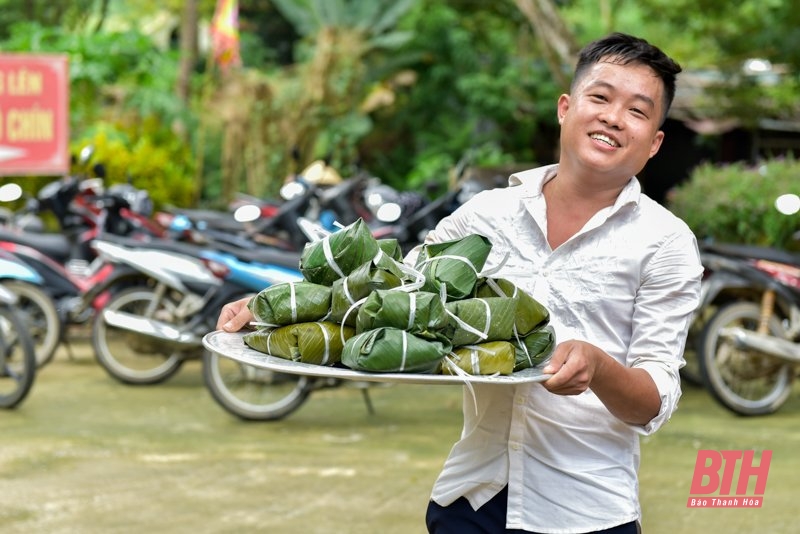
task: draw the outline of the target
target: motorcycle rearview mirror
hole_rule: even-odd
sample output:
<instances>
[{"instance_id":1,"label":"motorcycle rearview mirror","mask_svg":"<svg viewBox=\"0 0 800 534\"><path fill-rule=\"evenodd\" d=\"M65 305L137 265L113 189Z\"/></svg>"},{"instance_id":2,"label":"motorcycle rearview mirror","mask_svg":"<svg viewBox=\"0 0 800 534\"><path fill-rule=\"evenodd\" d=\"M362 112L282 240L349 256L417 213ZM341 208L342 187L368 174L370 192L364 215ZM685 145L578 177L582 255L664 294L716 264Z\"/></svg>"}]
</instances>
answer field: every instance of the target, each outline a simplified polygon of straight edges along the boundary
<instances>
[{"instance_id":1,"label":"motorcycle rearview mirror","mask_svg":"<svg viewBox=\"0 0 800 534\"><path fill-rule=\"evenodd\" d=\"M14 183L7 183L0 187L0 201L5 202L12 202L17 200L22 197L22 188L18 184Z\"/></svg>"},{"instance_id":2,"label":"motorcycle rearview mirror","mask_svg":"<svg viewBox=\"0 0 800 534\"><path fill-rule=\"evenodd\" d=\"M89 162L92 157L94 153L94 149L93 145L86 145L80 150L79 155L79 162L83 165Z\"/></svg>"},{"instance_id":3,"label":"motorcycle rearview mirror","mask_svg":"<svg viewBox=\"0 0 800 534\"><path fill-rule=\"evenodd\" d=\"M290 181L283 185L280 190L279 195L285 200L291 200L291 199L302 195L305 193L306 187L301 183L297 181Z\"/></svg>"},{"instance_id":4,"label":"motorcycle rearview mirror","mask_svg":"<svg viewBox=\"0 0 800 534\"><path fill-rule=\"evenodd\" d=\"M782 194L775 201L775 208L781 213L785 215L793 215L800 212L800 197L796 194Z\"/></svg>"},{"instance_id":5,"label":"motorcycle rearview mirror","mask_svg":"<svg viewBox=\"0 0 800 534\"><path fill-rule=\"evenodd\" d=\"M378 220L384 223L392 223L397 221L400 217L403 210L399 204L393 202L389 202L379 206L375 215Z\"/></svg>"},{"instance_id":6,"label":"motorcycle rearview mirror","mask_svg":"<svg viewBox=\"0 0 800 534\"><path fill-rule=\"evenodd\" d=\"M238 222L243 223L251 222L257 220L261 214L261 210L259 206L252 204L246 204L239 207L235 210L233 215L235 220Z\"/></svg>"}]
</instances>

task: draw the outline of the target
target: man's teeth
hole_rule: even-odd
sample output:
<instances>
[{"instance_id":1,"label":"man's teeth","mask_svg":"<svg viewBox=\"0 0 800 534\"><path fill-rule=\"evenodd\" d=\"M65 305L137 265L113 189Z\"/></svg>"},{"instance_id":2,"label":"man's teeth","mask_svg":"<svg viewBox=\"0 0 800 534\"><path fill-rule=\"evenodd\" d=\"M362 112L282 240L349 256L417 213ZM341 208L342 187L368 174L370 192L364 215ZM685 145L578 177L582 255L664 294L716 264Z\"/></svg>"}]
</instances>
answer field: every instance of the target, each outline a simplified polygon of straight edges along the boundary
<instances>
[{"instance_id":1,"label":"man's teeth","mask_svg":"<svg viewBox=\"0 0 800 534\"><path fill-rule=\"evenodd\" d=\"M593 139L601 141L611 146L615 147L619 146L614 140L607 136L600 134L592 134L589 136Z\"/></svg>"}]
</instances>

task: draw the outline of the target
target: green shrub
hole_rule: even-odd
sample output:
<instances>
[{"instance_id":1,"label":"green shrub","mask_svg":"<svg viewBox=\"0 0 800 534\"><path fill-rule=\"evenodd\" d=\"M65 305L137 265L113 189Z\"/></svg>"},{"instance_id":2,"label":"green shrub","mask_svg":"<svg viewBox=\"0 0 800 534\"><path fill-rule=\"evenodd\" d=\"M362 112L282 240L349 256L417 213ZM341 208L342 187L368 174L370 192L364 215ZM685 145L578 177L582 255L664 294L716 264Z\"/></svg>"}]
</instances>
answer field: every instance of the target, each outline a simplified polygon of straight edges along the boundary
<instances>
[{"instance_id":1,"label":"green shrub","mask_svg":"<svg viewBox=\"0 0 800 534\"><path fill-rule=\"evenodd\" d=\"M704 164L695 168L689 179L671 192L668 201L668 207L688 224L700 240L711 239L720 242L729 242L792 249L800 248L791 235L799 228L800 215L783 215L775 208L775 201L781 194L798 192L798 177L800 173L800 163L793 158L766 160L756 166L750 166L740 163L723 166Z\"/></svg>"}]
</instances>

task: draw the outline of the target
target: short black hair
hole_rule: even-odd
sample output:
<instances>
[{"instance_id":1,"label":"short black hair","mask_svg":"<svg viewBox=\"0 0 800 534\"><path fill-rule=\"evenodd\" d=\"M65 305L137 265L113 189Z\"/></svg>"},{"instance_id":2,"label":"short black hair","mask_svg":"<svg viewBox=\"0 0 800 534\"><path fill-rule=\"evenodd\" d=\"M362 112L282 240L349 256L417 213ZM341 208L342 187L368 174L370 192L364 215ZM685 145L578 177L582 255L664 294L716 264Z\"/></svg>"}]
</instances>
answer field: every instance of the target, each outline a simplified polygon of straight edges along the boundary
<instances>
[{"instance_id":1,"label":"short black hair","mask_svg":"<svg viewBox=\"0 0 800 534\"><path fill-rule=\"evenodd\" d=\"M590 66L609 58L613 59L614 63L625 65L631 63L646 65L652 69L662 81L664 86L664 106L662 124L672 104L675 93L676 77L682 70L679 64L665 54L662 50L643 39L623 33L616 32L589 43L580 51L571 86L571 91L583 76Z\"/></svg>"}]
</instances>

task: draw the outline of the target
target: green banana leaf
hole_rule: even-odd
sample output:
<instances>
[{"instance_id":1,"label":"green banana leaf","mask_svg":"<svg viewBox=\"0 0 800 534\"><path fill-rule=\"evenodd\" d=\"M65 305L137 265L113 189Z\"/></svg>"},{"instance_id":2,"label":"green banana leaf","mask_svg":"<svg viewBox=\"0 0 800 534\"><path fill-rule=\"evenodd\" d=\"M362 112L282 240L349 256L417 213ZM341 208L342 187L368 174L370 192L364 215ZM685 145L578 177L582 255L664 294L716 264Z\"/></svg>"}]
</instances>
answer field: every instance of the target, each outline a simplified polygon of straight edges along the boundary
<instances>
[{"instance_id":1,"label":"green banana leaf","mask_svg":"<svg viewBox=\"0 0 800 534\"><path fill-rule=\"evenodd\" d=\"M403 261L403 253L402 248L399 242L396 238L385 238L383 239L378 239L377 242L380 249L389 257L399 262Z\"/></svg>"},{"instance_id":2,"label":"green banana leaf","mask_svg":"<svg viewBox=\"0 0 800 534\"><path fill-rule=\"evenodd\" d=\"M348 339L344 346L341 359L342 363L353 370L375 372L435 373L440 362L452 347L444 337L435 341L423 339L400 329L384 327L363 332Z\"/></svg>"},{"instance_id":3,"label":"green banana leaf","mask_svg":"<svg viewBox=\"0 0 800 534\"><path fill-rule=\"evenodd\" d=\"M555 332L552 326L548 325L534 331L519 339L512 339L511 342L515 349L515 364L514 371L518 371L523 369L540 365L547 361L552 354L556 344Z\"/></svg>"},{"instance_id":4,"label":"green banana leaf","mask_svg":"<svg viewBox=\"0 0 800 534\"><path fill-rule=\"evenodd\" d=\"M360 217L356 222L342 229L331 234L319 241L307 244L301 255L299 267L306 280L310 282L330 286L336 280L345 276L374 257L380 249L377 241L372 235L370 229Z\"/></svg>"},{"instance_id":5,"label":"green banana leaf","mask_svg":"<svg viewBox=\"0 0 800 534\"><path fill-rule=\"evenodd\" d=\"M465 372L472 375L510 375L514 371L515 363L515 348L509 341L493 341L479 344L455 348L443 361L441 367L441 374L454 375L458 373L452 369L453 364Z\"/></svg>"},{"instance_id":6,"label":"green banana leaf","mask_svg":"<svg viewBox=\"0 0 800 534\"><path fill-rule=\"evenodd\" d=\"M446 303L445 307L450 316L446 334L454 346L468 345L490 341L507 340L514 336L514 327L518 300L510 297L487 297L460 300Z\"/></svg>"},{"instance_id":7,"label":"green banana leaf","mask_svg":"<svg viewBox=\"0 0 800 534\"><path fill-rule=\"evenodd\" d=\"M420 291L407 292L396 290L377 290L369 295L358 311L355 327L357 334L366 331L382 327L391 327L405 330L419 337L426 339L438 339L450 321L439 295L433 293Z\"/></svg>"},{"instance_id":8,"label":"green banana leaf","mask_svg":"<svg viewBox=\"0 0 800 534\"><path fill-rule=\"evenodd\" d=\"M474 294L475 286L491 249L491 244L486 237L477 234L473 234L460 239L440 243L423 245L416 262L416 268L422 272L425 277L425 283L421 289L438 294L444 286L448 301L462 299Z\"/></svg>"},{"instance_id":9,"label":"green banana leaf","mask_svg":"<svg viewBox=\"0 0 800 534\"><path fill-rule=\"evenodd\" d=\"M248 307L253 314L256 321L272 325L281 326L296 323L321 320L330 312L331 302L331 287L325 286L304 281L275 284L264 289L251 299L248 303Z\"/></svg>"},{"instance_id":10,"label":"green banana leaf","mask_svg":"<svg viewBox=\"0 0 800 534\"><path fill-rule=\"evenodd\" d=\"M372 292L379 289L389 289L403 285L404 275L399 266L399 262L384 254L378 255L360 266L348 275L333 282L331 304L331 320L354 326L356 321L357 309L349 310L355 303L366 297Z\"/></svg>"},{"instance_id":11,"label":"green banana leaf","mask_svg":"<svg viewBox=\"0 0 800 534\"><path fill-rule=\"evenodd\" d=\"M340 361L343 347L342 332L346 340L354 334L354 329L331 322L323 321L292 324L275 328L263 328L243 335L244 342L254 350L289 360L320 365L332 366Z\"/></svg>"},{"instance_id":12,"label":"green banana leaf","mask_svg":"<svg viewBox=\"0 0 800 534\"><path fill-rule=\"evenodd\" d=\"M515 323L517 335L523 336L547 324L550 316L548 309L532 296L518 288L513 282L505 279L494 279L484 278L478 281L476 292L476 297L492 297L496 296L517 298L518 302Z\"/></svg>"}]
</instances>

